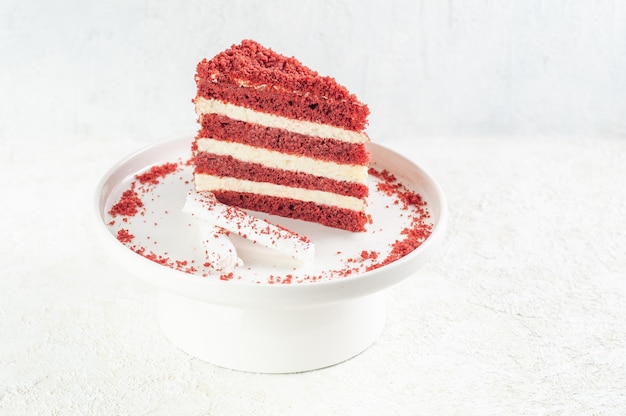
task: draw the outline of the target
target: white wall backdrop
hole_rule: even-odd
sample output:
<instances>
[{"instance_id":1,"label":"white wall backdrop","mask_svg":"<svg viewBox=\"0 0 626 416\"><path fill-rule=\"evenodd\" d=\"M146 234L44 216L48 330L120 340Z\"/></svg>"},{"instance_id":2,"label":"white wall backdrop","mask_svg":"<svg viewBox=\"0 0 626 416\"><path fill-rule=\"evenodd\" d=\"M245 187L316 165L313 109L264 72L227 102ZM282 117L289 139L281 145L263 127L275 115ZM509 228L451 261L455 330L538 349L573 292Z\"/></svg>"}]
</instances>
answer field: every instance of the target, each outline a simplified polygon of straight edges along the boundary
<instances>
[{"instance_id":1,"label":"white wall backdrop","mask_svg":"<svg viewBox=\"0 0 626 416\"><path fill-rule=\"evenodd\" d=\"M231 1L129 0L101 1L60 0L56 2L4 0L0 3L0 140L43 140L81 137L91 140L126 137L142 141L195 133L195 115L190 101L194 94L193 77L196 63L203 57L209 57L243 38L252 38L286 55L293 55L323 75L332 75L371 107L370 136L383 143L398 137L418 137L426 135L569 135L626 136L626 1L552 0L454 1L429 0L357 1L342 0L262 1Z\"/></svg>"}]
</instances>

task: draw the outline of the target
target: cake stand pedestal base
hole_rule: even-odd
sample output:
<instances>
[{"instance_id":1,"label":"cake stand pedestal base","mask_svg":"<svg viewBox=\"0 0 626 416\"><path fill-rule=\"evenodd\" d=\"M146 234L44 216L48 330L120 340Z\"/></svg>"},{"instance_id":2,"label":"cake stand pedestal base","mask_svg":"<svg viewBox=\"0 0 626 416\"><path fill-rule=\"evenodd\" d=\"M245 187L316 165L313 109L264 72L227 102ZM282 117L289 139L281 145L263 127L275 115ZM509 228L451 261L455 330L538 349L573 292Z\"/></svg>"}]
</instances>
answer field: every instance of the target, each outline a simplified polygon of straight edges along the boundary
<instances>
[{"instance_id":1,"label":"cake stand pedestal base","mask_svg":"<svg viewBox=\"0 0 626 416\"><path fill-rule=\"evenodd\" d=\"M313 370L337 364L358 354L368 347L378 338L385 324L386 310L386 290L366 296L328 304L290 308L249 308L223 306L204 302L167 291L161 291L158 301L158 318L163 333L178 347L193 356L216 365L237 370L264 373L289 373Z\"/></svg>"}]
</instances>

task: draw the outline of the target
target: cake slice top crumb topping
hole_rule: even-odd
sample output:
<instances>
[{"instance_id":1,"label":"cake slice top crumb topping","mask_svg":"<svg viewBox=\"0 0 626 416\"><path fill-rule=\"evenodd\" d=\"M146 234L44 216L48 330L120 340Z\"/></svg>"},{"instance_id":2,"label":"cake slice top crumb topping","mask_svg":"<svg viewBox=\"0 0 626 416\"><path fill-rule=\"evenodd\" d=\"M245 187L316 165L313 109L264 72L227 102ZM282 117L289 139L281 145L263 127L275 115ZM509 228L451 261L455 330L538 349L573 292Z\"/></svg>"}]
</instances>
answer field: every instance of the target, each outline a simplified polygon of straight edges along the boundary
<instances>
[{"instance_id":1,"label":"cake slice top crumb topping","mask_svg":"<svg viewBox=\"0 0 626 416\"><path fill-rule=\"evenodd\" d=\"M355 95L350 93L345 87L337 83L334 78L327 76L321 76L315 71L307 67L294 57L289 57L279 54L255 41L247 39L220 53L210 60L204 59L198 64L197 70L196 81L199 87L206 82L230 83L238 86L249 86L257 88L265 88L269 87L305 94L314 94L327 99L349 101L356 105L366 107L363 103L359 102Z\"/></svg>"}]
</instances>

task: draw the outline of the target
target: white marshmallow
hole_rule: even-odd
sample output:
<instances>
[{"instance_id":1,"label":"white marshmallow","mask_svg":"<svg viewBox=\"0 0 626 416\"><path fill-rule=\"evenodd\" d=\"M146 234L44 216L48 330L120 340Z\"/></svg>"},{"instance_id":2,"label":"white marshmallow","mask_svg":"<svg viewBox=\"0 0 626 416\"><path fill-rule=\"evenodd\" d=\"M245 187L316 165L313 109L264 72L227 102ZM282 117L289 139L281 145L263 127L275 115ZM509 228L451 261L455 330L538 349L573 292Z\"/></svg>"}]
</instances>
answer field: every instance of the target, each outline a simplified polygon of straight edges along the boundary
<instances>
[{"instance_id":1,"label":"white marshmallow","mask_svg":"<svg viewBox=\"0 0 626 416\"><path fill-rule=\"evenodd\" d=\"M203 225L208 224L227 230L262 246L271 248L304 262L313 261L315 251L314 244L308 239L282 227L276 226L267 221L248 214L242 209L219 203L211 192L197 192L193 190L188 193L186 204L183 210L199 219Z\"/></svg>"}]
</instances>

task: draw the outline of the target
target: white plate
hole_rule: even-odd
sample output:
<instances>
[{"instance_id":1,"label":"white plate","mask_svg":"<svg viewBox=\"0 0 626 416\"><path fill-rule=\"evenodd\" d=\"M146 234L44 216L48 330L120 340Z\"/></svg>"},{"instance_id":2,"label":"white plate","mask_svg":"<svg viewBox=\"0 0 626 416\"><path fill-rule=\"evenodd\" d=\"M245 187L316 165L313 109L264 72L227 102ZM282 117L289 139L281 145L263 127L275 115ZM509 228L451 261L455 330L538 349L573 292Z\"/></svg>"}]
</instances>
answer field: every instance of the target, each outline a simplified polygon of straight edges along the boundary
<instances>
[{"instance_id":1,"label":"white plate","mask_svg":"<svg viewBox=\"0 0 626 416\"><path fill-rule=\"evenodd\" d=\"M204 250L193 219L181 211L187 191L192 186L192 168L184 163L190 159L191 137L159 143L139 151L120 162L104 175L96 191L95 208L99 236L113 257L138 276L162 290L160 321L165 332L177 345L196 356L221 365L245 370L271 372L301 371L335 363L359 352L374 340L384 324L384 303L379 296L383 290L411 275L431 258L443 235L447 215L444 195L434 179L417 165L383 146L370 143L371 167L378 171L388 170L406 189L420 194L425 201L429 216L425 221L432 225L431 234L419 247L400 259L369 271L370 266L379 264L391 252L393 243L406 237L403 232L417 215L412 207L407 210L397 203L397 195L388 195L376 189L378 184L385 181L369 175L368 213L373 217L365 232L354 233L276 216L253 213L308 237L316 244L315 262L304 265L266 248L256 246L246 240L236 237L234 243L245 264L225 281L218 275L209 275L202 265ZM308 334L307 344L331 337L349 337L339 352L333 346L316 358L296 352L304 346L300 341L283 344L282 357L269 351L281 350L275 341L293 333L295 326ZM144 205L139 214L131 217L111 216L110 209L133 184ZM158 184L143 184L137 180L137 175L168 162L178 164L179 170L160 179ZM234 344L251 341L262 351L257 356L249 351L233 352ZM215 351L215 341L196 334L209 328L221 334L222 346ZM122 227L135 237L125 245L115 237ZM164 260L170 266L157 263L135 252L139 248ZM242 310L254 317L255 324L242 326L240 317ZM336 328L320 332L320 320L336 322ZM377 258L362 258L362 251L377 253ZM277 337L266 337L269 324ZM285 321L285 310L290 310L289 322ZM192 318L200 313L208 319ZM285 356L294 357L286 365ZM276 356L273 362L268 355Z\"/></svg>"}]
</instances>

